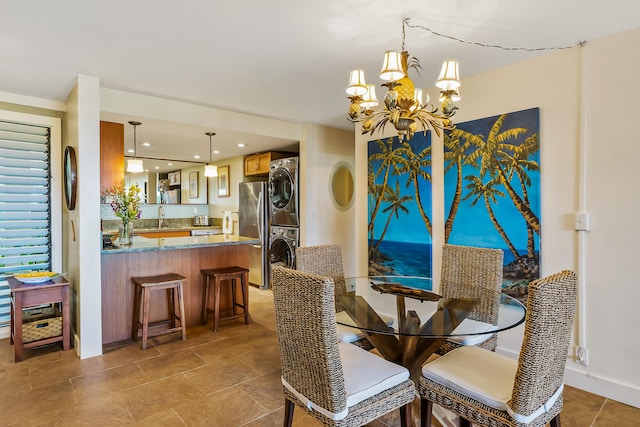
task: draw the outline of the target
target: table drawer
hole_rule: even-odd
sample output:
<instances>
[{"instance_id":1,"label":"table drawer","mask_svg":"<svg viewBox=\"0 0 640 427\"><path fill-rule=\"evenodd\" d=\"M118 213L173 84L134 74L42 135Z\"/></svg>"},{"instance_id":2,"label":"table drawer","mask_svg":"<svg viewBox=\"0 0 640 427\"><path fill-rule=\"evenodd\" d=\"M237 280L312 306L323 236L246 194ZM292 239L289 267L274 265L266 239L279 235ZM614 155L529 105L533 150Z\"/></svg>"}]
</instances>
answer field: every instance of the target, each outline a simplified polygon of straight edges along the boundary
<instances>
[{"instance_id":1,"label":"table drawer","mask_svg":"<svg viewBox=\"0 0 640 427\"><path fill-rule=\"evenodd\" d=\"M52 307L25 309L22 314L23 323L22 326L22 337L23 343L27 343L37 341L43 339L62 335L62 316L60 311L57 307L53 306Z\"/></svg>"}]
</instances>

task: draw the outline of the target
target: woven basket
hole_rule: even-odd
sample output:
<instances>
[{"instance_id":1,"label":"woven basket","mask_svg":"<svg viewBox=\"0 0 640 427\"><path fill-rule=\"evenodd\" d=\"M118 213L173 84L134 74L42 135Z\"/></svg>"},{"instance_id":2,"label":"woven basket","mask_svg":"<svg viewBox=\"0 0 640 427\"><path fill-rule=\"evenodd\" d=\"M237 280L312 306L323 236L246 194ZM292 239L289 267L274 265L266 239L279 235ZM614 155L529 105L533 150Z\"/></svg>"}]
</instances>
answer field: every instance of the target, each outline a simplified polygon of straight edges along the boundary
<instances>
[{"instance_id":1,"label":"woven basket","mask_svg":"<svg viewBox=\"0 0 640 427\"><path fill-rule=\"evenodd\" d=\"M22 339L23 343L28 343L47 338L58 336L62 334L62 315L57 307L51 306L51 307L27 309L23 310L22 317L23 322L22 329Z\"/></svg>"}]
</instances>

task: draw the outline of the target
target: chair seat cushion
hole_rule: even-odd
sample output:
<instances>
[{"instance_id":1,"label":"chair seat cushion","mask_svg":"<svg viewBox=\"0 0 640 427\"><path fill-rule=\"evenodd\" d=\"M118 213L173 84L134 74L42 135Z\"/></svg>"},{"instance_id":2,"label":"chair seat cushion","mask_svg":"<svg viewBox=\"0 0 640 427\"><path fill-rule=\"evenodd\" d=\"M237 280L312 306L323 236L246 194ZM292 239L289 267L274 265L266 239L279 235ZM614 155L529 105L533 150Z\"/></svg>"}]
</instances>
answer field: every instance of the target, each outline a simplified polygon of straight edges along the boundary
<instances>
[{"instance_id":1,"label":"chair seat cushion","mask_svg":"<svg viewBox=\"0 0 640 427\"><path fill-rule=\"evenodd\" d=\"M454 331L454 333L459 334L477 333L484 332L491 330L494 326L488 323L483 322L467 318L463 320L459 326ZM448 340L460 345L466 346L469 345L477 345L490 338L494 334L490 333L485 334L458 336L450 337Z\"/></svg>"},{"instance_id":2,"label":"chair seat cushion","mask_svg":"<svg viewBox=\"0 0 640 427\"><path fill-rule=\"evenodd\" d=\"M365 338L364 334L358 329L354 327L345 326L337 323L338 340L341 342L352 343ZM336 313L336 320L340 322L354 323L349 317L347 313L342 311ZM382 316L382 318L388 326L393 326L394 319L388 316Z\"/></svg>"},{"instance_id":3,"label":"chair seat cushion","mask_svg":"<svg viewBox=\"0 0 640 427\"><path fill-rule=\"evenodd\" d=\"M399 384L405 381L409 378L409 372L406 368L386 360L356 346L346 343L338 343L343 369L347 399L347 407L351 407L375 395Z\"/></svg>"},{"instance_id":4,"label":"chair seat cushion","mask_svg":"<svg viewBox=\"0 0 640 427\"><path fill-rule=\"evenodd\" d=\"M496 353L474 346L465 346L453 350L432 362L425 364L422 369L423 376L496 409L506 411L508 402L511 398L517 367L517 361Z\"/></svg>"}]
</instances>

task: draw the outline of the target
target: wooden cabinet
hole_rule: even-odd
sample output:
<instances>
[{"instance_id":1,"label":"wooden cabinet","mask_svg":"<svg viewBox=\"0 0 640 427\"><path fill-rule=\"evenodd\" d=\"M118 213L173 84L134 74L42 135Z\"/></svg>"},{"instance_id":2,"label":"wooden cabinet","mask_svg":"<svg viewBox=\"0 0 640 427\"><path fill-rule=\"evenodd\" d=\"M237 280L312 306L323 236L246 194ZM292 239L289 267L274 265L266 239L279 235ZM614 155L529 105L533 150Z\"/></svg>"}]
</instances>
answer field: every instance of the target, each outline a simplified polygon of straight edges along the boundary
<instances>
[{"instance_id":1,"label":"wooden cabinet","mask_svg":"<svg viewBox=\"0 0 640 427\"><path fill-rule=\"evenodd\" d=\"M244 172L245 176L258 175L265 175L269 173L271 160L294 156L290 153L276 152L266 152L264 153L259 153L251 155L245 157L244 162Z\"/></svg>"},{"instance_id":2,"label":"wooden cabinet","mask_svg":"<svg viewBox=\"0 0 640 427\"><path fill-rule=\"evenodd\" d=\"M200 270L237 266L249 268L249 245L232 243L219 246L134 252L102 253L101 285L102 289L102 343L107 344L131 339L134 296L134 287L131 283L131 277L158 275L171 272L179 274L187 278L184 288L184 301L187 326L203 325L203 277ZM149 319L153 321L168 317L168 306L166 294L162 292L152 292ZM230 287L222 287L220 291L220 311L232 311L233 305ZM242 286L236 286L236 297L240 301Z\"/></svg>"},{"instance_id":3,"label":"wooden cabinet","mask_svg":"<svg viewBox=\"0 0 640 427\"><path fill-rule=\"evenodd\" d=\"M191 235L189 230L181 231L177 230L175 231L153 231L135 232L135 235L148 238L157 238L178 237L187 237Z\"/></svg>"},{"instance_id":4,"label":"wooden cabinet","mask_svg":"<svg viewBox=\"0 0 640 427\"><path fill-rule=\"evenodd\" d=\"M113 184L118 183L124 178L124 125L121 123L117 123L101 121L100 124L100 182L101 190L112 186Z\"/></svg>"},{"instance_id":5,"label":"wooden cabinet","mask_svg":"<svg viewBox=\"0 0 640 427\"><path fill-rule=\"evenodd\" d=\"M36 347L62 341L64 350L69 350L71 341L70 328L70 318L69 281L63 276L59 276L46 282L38 284L26 284L12 277L7 279L11 293L10 341L14 346L14 359L16 363L23 359L23 349ZM60 304L62 308L59 333L49 335L32 333L37 336L29 340L23 332L23 309L29 307L42 306L46 304ZM48 319L43 319L37 322L32 322L33 328L38 329L48 326Z\"/></svg>"}]
</instances>

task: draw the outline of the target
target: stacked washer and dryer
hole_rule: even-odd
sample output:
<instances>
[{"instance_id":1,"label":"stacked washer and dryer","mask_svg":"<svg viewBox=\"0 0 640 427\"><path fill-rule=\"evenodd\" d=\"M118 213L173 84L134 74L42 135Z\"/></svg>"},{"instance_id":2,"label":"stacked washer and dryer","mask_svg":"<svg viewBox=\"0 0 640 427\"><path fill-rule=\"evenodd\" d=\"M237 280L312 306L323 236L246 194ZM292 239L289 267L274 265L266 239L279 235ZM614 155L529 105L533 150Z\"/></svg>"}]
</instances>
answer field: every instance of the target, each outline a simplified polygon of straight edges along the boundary
<instances>
[{"instance_id":1,"label":"stacked washer and dryer","mask_svg":"<svg viewBox=\"0 0 640 427\"><path fill-rule=\"evenodd\" d=\"M271 266L279 265L289 268L295 268L295 254L299 241L299 210L298 157L291 157L272 161L270 165L268 188L269 199L270 229L269 257Z\"/></svg>"}]
</instances>

